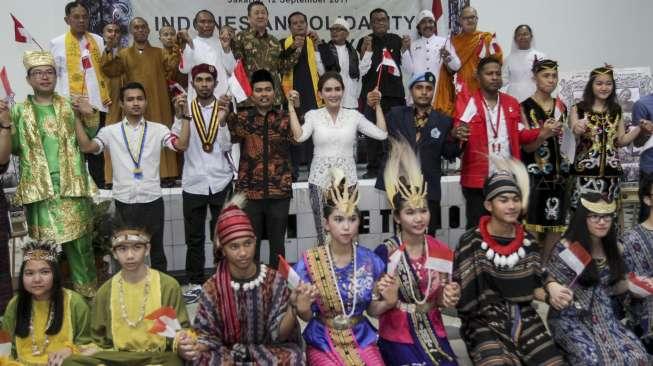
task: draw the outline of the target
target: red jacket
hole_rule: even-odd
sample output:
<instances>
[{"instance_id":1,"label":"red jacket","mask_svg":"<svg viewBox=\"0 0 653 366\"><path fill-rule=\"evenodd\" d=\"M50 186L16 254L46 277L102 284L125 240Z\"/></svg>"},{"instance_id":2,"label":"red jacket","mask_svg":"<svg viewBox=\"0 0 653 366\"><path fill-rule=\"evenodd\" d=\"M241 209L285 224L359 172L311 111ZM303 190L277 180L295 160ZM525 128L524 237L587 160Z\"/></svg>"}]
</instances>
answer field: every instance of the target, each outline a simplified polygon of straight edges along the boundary
<instances>
[{"instance_id":1,"label":"red jacket","mask_svg":"<svg viewBox=\"0 0 653 366\"><path fill-rule=\"evenodd\" d=\"M463 147L461 186L468 188L482 188L485 180L488 176L489 164L488 141L485 111L482 100L481 90L472 94L472 100L476 107L476 112L469 120L470 135ZM505 117L512 158L521 159L521 145L528 144L536 140L539 134L539 129L524 129L521 123L520 103L508 94L500 93L501 113ZM468 102L463 103L456 103L455 120L455 127L464 122L460 118L464 116Z\"/></svg>"}]
</instances>

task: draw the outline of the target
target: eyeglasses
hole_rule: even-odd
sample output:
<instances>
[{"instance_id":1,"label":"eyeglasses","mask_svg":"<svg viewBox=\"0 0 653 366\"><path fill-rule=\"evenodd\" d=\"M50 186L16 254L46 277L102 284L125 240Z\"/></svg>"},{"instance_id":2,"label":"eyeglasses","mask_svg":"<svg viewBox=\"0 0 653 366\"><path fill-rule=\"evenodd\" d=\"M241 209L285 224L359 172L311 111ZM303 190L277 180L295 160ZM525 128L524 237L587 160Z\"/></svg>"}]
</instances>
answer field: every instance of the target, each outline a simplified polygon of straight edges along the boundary
<instances>
[{"instance_id":1,"label":"eyeglasses","mask_svg":"<svg viewBox=\"0 0 653 366\"><path fill-rule=\"evenodd\" d=\"M609 223L613 221L613 215L609 214L603 214L605 215L599 214L589 214L587 217L590 222L595 223L595 224L601 222L599 221L604 221L605 223Z\"/></svg>"},{"instance_id":2,"label":"eyeglasses","mask_svg":"<svg viewBox=\"0 0 653 366\"><path fill-rule=\"evenodd\" d=\"M50 69L46 70L36 70L31 72L30 75L32 77L38 78L42 78L45 76L49 77L48 78L52 77L56 74L55 71L56 70Z\"/></svg>"}]
</instances>

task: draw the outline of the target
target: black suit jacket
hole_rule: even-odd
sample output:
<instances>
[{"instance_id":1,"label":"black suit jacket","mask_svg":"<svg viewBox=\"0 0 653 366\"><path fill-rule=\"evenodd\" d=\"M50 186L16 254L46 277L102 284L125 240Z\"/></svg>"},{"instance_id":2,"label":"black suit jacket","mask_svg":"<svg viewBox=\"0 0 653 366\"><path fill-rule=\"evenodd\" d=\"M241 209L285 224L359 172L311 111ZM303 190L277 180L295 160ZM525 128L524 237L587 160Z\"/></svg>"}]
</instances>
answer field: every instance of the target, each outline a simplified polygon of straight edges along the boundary
<instances>
[{"instance_id":1,"label":"black suit jacket","mask_svg":"<svg viewBox=\"0 0 653 366\"><path fill-rule=\"evenodd\" d=\"M427 124L420 129L421 136L420 143L416 142L417 129L414 122L415 114L413 106L396 106L386 116L386 120L389 136L395 138L402 136L408 141L416 152L421 163L422 173L428 186L428 200L441 201L441 191L440 184L442 159L453 160L462 153L459 144L449 137L453 122L451 118L433 110L430 112ZM385 190L383 174L379 174L376 183L376 189ZM384 151L383 168L387 159L388 147Z\"/></svg>"}]
</instances>

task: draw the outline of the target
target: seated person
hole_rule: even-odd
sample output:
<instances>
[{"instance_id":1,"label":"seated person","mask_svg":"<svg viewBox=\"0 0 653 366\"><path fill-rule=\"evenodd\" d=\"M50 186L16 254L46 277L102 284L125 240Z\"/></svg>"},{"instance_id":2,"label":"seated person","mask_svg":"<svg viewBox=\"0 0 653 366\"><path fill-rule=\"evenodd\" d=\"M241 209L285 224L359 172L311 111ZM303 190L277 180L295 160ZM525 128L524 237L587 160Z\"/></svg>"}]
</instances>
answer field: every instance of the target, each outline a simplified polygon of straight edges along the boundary
<instances>
[{"instance_id":1,"label":"seated person","mask_svg":"<svg viewBox=\"0 0 653 366\"><path fill-rule=\"evenodd\" d=\"M225 206L217 220L215 232L217 269L215 274L204 283L193 327L196 337L181 337L179 345L180 355L194 365L287 365L292 366L305 364L303 352L299 343L299 326L294 308L288 305L290 296L285 280L273 269L255 260L256 238L249 218L241 208L245 197L237 194Z\"/></svg>"},{"instance_id":2,"label":"seated person","mask_svg":"<svg viewBox=\"0 0 653 366\"><path fill-rule=\"evenodd\" d=\"M173 352L173 340L159 335L148 333L155 321L146 319L147 315L163 307L172 307L182 328L189 328L189 320L178 282L170 276L149 267L144 261L150 250L150 236L142 229L125 228L115 231L112 240L113 257L120 263L121 270L101 286L96 296L91 319L91 335L97 350L89 356L76 354L65 361L64 365L159 365L170 366L183 364L182 360Z\"/></svg>"},{"instance_id":3,"label":"seated person","mask_svg":"<svg viewBox=\"0 0 653 366\"><path fill-rule=\"evenodd\" d=\"M90 310L83 297L75 292L62 287L62 278L57 261L57 253L54 242L28 242L23 248L23 262L20 269L17 294L10 301L2 319L2 330L8 333L12 340L12 358L26 365L39 365L58 366L68 357L79 350L76 345L85 345L91 343L89 322Z\"/></svg>"}]
</instances>

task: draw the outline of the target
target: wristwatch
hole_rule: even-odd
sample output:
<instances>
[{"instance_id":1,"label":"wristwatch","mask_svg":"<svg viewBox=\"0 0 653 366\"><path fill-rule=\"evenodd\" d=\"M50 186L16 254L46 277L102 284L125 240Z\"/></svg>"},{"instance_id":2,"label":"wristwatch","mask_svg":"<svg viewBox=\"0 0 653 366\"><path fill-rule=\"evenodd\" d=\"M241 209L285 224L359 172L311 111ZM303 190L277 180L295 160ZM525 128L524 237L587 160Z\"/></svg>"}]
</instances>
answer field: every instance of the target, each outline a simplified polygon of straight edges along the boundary
<instances>
[{"instance_id":1,"label":"wristwatch","mask_svg":"<svg viewBox=\"0 0 653 366\"><path fill-rule=\"evenodd\" d=\"M182 115L181 119L190 120L188 121L192 120L192 116L190 115Z\"/></svg>"}]
</instances>

